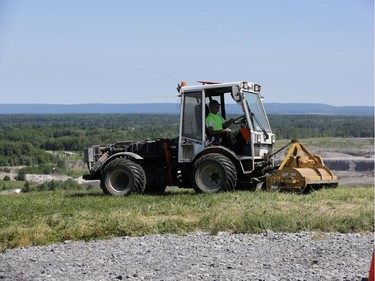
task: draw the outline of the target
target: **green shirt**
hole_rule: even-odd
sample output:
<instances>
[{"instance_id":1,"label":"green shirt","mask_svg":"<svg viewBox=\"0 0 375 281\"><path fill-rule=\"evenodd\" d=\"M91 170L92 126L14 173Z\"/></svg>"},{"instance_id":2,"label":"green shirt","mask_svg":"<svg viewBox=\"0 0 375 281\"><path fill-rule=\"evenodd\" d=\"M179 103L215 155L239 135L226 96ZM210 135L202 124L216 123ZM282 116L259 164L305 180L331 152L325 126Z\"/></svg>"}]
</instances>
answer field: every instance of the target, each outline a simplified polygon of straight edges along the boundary
<instances>
[{"instance_id":1,"label":"green shirt","mask_svg":"<svg viewBox=\"0 0 375 281\"><path fill-rule=\"evenodd\" d=\"M223 126L224 120L222 116L217 114L214 114L210 112L207 116L205 120L206 128L211 127L215 130L213 131L218 131L223 130Z\"/></svg>"}]
</instances>

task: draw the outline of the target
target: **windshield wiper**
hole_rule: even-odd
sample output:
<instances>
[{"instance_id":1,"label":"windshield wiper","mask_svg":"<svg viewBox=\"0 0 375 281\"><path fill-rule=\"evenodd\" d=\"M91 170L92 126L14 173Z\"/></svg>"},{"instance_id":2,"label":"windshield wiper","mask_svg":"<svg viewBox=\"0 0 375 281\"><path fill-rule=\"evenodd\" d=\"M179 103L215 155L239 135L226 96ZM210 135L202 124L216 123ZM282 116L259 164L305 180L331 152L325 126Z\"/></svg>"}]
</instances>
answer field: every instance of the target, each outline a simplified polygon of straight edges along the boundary
<instances>
[{"instance_id":1,"label":"windshield wiper","mask_svg":"<svg viewBox=\"0 0 375 281\"><path fill-rule=\"evenodd\" d=\"M261 123L254 114L254 112L253 114L250 110L251 115L254 119L261 129L265 137L266 140L267 138L268 140L269 136L265 129Z\"/></svg>"},{"instance_id":2,"label":"windshield wiper","mask_svg":"<svg viewBox=\"0 0 375 281\"><path fill-rule=\"evenodd\" d=\"M267 132L261 123L257 118L253 112L252 112L250 108L247 99L246 101L246 105L250 114L251 121L253 125L253 127L255 127L254 124L253 118L254 119L261 129L264 135L266 140L270 137L269 136Z\"/></svg>"}]
</instances>

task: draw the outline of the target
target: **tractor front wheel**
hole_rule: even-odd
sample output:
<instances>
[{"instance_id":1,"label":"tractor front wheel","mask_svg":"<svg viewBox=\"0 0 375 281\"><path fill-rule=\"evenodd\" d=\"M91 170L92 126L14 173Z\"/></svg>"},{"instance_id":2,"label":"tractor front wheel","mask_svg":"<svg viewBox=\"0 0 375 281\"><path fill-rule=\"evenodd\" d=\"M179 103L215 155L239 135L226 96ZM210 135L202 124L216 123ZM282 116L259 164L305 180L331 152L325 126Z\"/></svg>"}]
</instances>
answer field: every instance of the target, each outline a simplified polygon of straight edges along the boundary
<instances>
[{"instance_id":1,"label":"tractor front wheel","mask_svg":"<svg viewBox=\"0 0 375 281\"><path fill-rule=\"evenodd\" d=\"M133 192L140 194L144 192L146 184L146 176L144 171L142 167L138 164L128 159L120 158L114 160L106 166L102 174L101 187L104 193L109 195L120 196L125 196L130 194Z\"/></svg>"},{"instance_id":2,"label":"tractor front wheel","mask_svg":"<svg viewBox=\"0 0 375 281\"><path fill-rule=\"evenodd\" d=\"M236 186L237 178L237 173L235 168L231 160L227 157L221 154L214 153L204 155L199 159L195 162L193 170L193 179L194 189L199 192L210 193L215 193L221 191L234 191Z\"/></svg>"}]
</instances>

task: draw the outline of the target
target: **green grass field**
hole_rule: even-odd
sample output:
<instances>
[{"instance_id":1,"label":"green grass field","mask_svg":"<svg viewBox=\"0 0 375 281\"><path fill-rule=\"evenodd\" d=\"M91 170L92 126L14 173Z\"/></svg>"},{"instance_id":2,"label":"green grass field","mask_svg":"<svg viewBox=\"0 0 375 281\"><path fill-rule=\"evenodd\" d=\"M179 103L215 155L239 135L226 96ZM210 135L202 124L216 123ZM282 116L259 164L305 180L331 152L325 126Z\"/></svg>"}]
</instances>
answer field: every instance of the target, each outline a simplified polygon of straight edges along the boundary
<instances>
[{"instance_id":1,"label":"green grass field","mask_svg":"<svg viewBox=\"0 0 375 281\"><path fill-rule=\"evenodd\" d=\"M309 149L317 149L339 150L361 150L361 149L374 151L374 138L349 138L321 137L319 138L309 138L299 139L300 142ZM276 141L275 146L275 151L285 145L291 141L288 139L282 139Z\"/></svg>"},{"instance_id":2,"label":"green grass field","mask_svg":"<svg viewBox=\"0 0 375 281\"><path fill-rule=\"evenodd\" d=\"M66 240L80 240L107 239L117 236L135 236L159 233L172 233L183 234L188 232L203 231L215 234L220 231L248 233L261 233L267 229L284 232L314 231L319 232L374 232L374 188L358 188L340 187L335 189L322 190L306 195L285 194L274 192L241 192L210 194L196 194L190 190L170 190L164 196L134 195L127 197L111 197L103 195L100 190L90 191L64 191L34 192L0 196L0 251L14 247L49 244Z\"/></svg>"}]
</instances>

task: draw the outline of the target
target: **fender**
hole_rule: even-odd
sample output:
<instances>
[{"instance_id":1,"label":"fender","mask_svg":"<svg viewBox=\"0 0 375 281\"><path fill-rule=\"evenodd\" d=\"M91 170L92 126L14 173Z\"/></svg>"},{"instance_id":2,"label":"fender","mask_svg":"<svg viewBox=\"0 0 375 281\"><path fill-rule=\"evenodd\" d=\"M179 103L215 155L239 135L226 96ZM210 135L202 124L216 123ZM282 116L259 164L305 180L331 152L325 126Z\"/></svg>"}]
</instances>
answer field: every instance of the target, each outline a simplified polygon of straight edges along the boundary
<instances>
[{"instance_id":1,"label":"fender","mask_svg":"<svg viewBox=\"0 0 375 281\"><path fill-rule=\"evenodd\" d=\"M114 159L122 157L125 158L129 159L130 158L138 160L143 160L144 158L137 154L132 152L121 152L114 154L109 157L103 161L101 165L96 169L100 169L100 170L104 169L105 166Z\"/></svg>"},{"instance_id":2,"label":"fender","mask_svg":"<svg viewBox=\"0 0 375 281\"><path fill-rule=\"evenodd\" d=\"M246 170L244 167L242 162L247 160L248 161L254 161L252 157L241 157L237 155L231 150L223 146L210 146L208 147L207 147L199 153L197 154L193 160L193 163L202 156L206 154L213 153L218 153L223 155L229 158L233 163L238 171L240 171L244 174L250 174L254 169L254 164L250 170Z\"/></svg>"},{"instance_id":3,"label":"fender","mask_svg":"<svg viewBox=\"0 0 375 281\"><path fill-rule=\"evenodd\" d=\"M204 155L211 153L217 153L225 155L233 161L239 161L239 157L231 150L223 146L209 146L205 148L199 153L194 157L193 162L194 162L199 158Z\"/></svg>"},{"instance_id":4,"label":"fender","mask_svg":"<svg viewBox=\"0 0 375 281\"><path fill-rule=\"evenodd\" d=\"M106 162L111 159L116 158L120 156L130 156L128 157L133 158L137 160L143 160L144 158L137 154L132 152L119 152L121 153L117 153L112 155L108 158Z\"/></svg>"}]
</instances>

